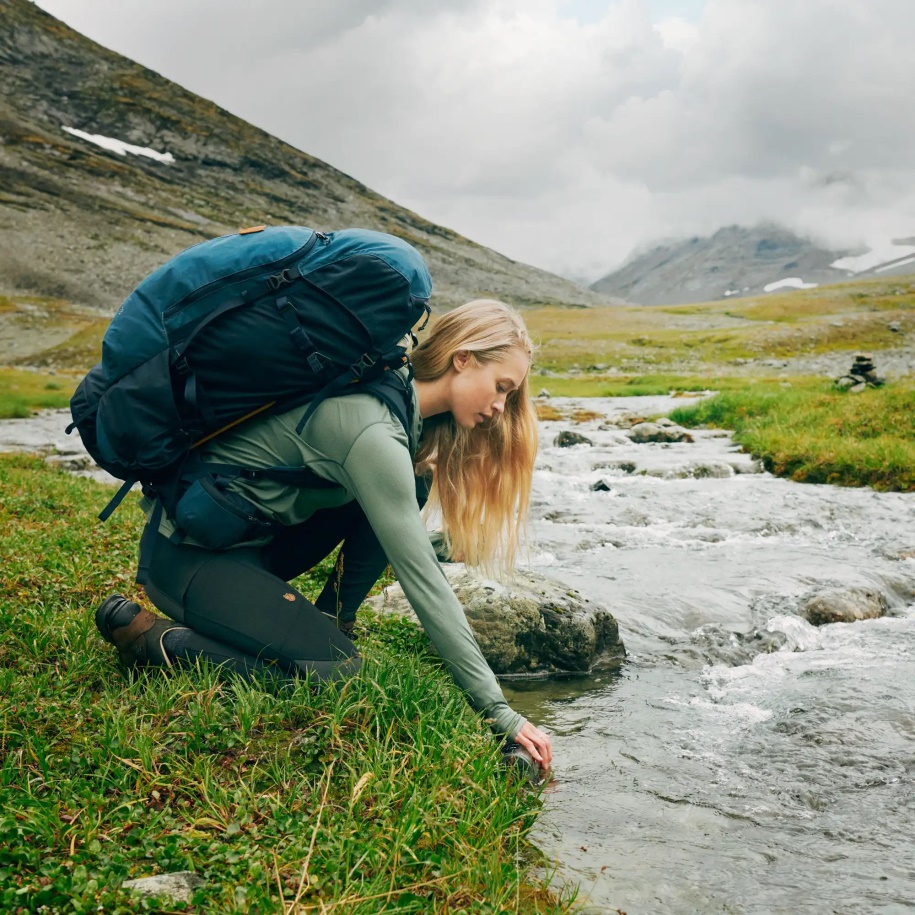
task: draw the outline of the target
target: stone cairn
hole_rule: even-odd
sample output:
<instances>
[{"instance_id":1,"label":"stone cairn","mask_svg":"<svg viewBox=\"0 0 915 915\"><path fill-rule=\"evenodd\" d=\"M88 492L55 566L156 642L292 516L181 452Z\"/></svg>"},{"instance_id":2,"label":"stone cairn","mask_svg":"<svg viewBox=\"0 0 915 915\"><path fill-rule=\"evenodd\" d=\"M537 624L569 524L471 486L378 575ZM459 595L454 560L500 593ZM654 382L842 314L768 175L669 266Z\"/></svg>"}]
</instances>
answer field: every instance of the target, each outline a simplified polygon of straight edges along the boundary
<instances>
[{"instance_id":1,"label":"stone cairn","mask_svg":"<svg viewBox=\"0 0 915 915\"><path fill-rule=\"evenodd\" d=\"M879 387L885 383L885 378L877 374L871 353L859 353L855 357L851 368L847 374L835 380L835 385L842 390L847 390L853 393L859 393L869 387Z\"/></svg>"}]
</instances>

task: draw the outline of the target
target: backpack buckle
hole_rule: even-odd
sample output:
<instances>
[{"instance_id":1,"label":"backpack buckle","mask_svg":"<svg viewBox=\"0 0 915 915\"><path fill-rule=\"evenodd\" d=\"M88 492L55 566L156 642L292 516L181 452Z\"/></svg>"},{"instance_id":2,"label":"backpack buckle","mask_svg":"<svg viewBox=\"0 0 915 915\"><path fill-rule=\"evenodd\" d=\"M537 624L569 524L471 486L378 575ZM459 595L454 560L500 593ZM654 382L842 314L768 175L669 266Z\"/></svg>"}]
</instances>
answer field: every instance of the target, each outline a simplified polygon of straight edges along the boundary
<instances>
[{"instance_id":1,"label":"backpack buckle","mask_svg":"<svg viewBox=\"0 0 915 915\"><path fill-rule=\"evenodd\" d=\"M312 352L307 356L307 360L309 367L314 374L319 374L324 371L325 365L329 360L322 354L318 352Z\"/></svg>"},{"instance_id":2,"label":"backpack buckle","mask_svg":"<svg viewBox=\"0 0 915 915\"><path fill-rule=\"evenodd\" d=\"M288 267L278 273L267 278L266 282L269 290L275 292L284 286L291 284L296 277Z\"/></svg>"},{"instance_id":3,"label":"backpack buckle","mask_svg":"<svg viewBox=\"0 0 915 915\"><path fill-rule=\"evenodd\" d=\"M351 366L351 370L357 379L361 379L368 370L375 366L377 360L372 359L367 353L363 353L359 360Z\"/></svg>"}]
</instances>

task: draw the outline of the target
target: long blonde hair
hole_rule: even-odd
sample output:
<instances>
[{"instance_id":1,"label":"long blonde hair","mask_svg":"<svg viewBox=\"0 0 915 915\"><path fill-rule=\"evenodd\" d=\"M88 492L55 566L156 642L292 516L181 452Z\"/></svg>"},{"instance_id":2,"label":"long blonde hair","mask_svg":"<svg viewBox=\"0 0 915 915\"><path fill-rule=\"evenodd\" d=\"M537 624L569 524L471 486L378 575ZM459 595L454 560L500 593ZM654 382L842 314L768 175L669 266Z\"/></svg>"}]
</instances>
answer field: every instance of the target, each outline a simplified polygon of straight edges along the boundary
<instances>
[{"instance_id":1,"label":"long blonde hair","mask_svg":"<svg viewBox=\"0 0 915 915\"><path fill-rule=\"evenodd\" d=\"M531 483L538 442L536 419L527 373L518 388L508 394L503 412L470 430L457 425L450 413L428 420L416 459L417 474L432 474L432 484L426 511L441 510L443 532L449 553L487 572L511 572L526 528ZM489 299L478 299L452 310L437 321L428 338L413 351L412 360L417 381L432 381L449 372L456 352L469 351L472 362L485 363L503 360L512 350L519 349L531 360L534 348L521 316L506 303Z\"/></svg>"}]
</instances>

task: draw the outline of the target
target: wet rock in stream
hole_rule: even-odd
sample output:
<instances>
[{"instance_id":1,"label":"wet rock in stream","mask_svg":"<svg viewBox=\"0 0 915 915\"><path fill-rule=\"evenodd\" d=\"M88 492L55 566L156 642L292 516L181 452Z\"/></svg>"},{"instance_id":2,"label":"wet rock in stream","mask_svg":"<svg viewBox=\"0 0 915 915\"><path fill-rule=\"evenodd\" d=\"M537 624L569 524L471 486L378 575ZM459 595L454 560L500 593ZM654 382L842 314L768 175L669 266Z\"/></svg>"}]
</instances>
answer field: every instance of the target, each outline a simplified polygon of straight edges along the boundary
<instances>
[{"instance_id":1,"label":"wet rock in stream","mask_svg":"<svg viewBox=\"0 0 915 915\"><path fill-rule=\"evenodd\" d=\"M475 577L462 564L444 567L446 576L464 610L474 635L489 666L500 676L523 676L589 672L597 667L615 667L625 654L614 615L603 606L584 597L578 591L536 573L517 571L513 580L504 584ZM396 584L385 588L382 594L368 602L376 612L398 614L417 621L400 586Z\"/></svg>"},{"instance_id":2,"label":"wet rock in stream","mask_svg":"<svg viewBox=\"0 0 915 915\"><path fill-rule=\"evenodd\" d=\"M628 434L631 440L636 443L673 443L682 442L691 443L695 440L687 430L668 419L663 418L653 422L637 423L631 427Z\"/></svg>"},{"instance_id":3,"label":"wet rock in stream","mask_svg":"<svg viewBox=\"0 0 915 915\"><path fill-rule=\"evenodd\" d=\"M568 430L564 430L558 434L554 440L554 446L562 448L570 447L581 444L593 445L592 441L583 435Z\"/></svg>"},{"instance_id":4,"label":"wet rock in stream","mask_svg":"<svg viewBox=\"0 0 915 915\"><path fill-rule=\"evenodd\" d=\"M851 622L878 618L885 615L888 605L886 595L876 589L857 587L847 587L824 590L803 602L798 611L800 615L813 625L817 626L840 622Z\"/></svg>"}]
</instances>

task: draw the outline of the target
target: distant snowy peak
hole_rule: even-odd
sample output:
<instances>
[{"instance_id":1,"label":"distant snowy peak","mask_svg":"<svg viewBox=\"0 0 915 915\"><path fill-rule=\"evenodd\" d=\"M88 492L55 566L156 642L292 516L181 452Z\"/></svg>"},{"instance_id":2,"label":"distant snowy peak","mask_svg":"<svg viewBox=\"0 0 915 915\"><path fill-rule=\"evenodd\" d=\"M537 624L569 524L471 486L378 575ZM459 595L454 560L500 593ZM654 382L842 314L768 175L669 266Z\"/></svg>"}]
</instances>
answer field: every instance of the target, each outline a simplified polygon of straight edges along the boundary
<instances>
[{"instance_id":1,"label":"distant snowy peak","mask_svg":"<svg viewBox=\"0 0 915 915\"><path fill-rule=\"evenodd\" d=\"M906 265L915 261L911 255L915 255L915 246L888 239L867 242L869 251L863 254L844 257L833 262L830 266L836 269L845 271L855 274L871 271L876 273L883 272L893 267Z\"/></svg>"},{"instance_id":2,"label":"distant snowy peak","mask_svg":"<svg viewBox=\"0 0 915 915\"><path fill-rule=\"evenodd\" d=\"M593 284L592 288L604 294L620 297L634 304L681 304L763 294L792 289L811 289L821 285L839 282L853 276L915 272L915 238L883 240L869 244L868 250L829 250L782 227L770 224L751 228L732 226L720 229L713 235L660 244L633 257L621 268Z\"/></svg>"}]
</instances>

